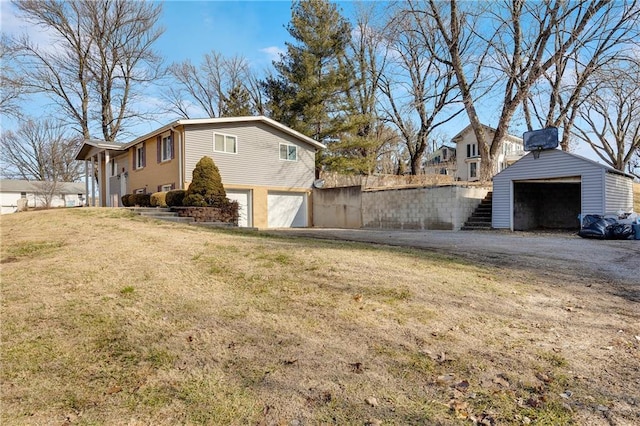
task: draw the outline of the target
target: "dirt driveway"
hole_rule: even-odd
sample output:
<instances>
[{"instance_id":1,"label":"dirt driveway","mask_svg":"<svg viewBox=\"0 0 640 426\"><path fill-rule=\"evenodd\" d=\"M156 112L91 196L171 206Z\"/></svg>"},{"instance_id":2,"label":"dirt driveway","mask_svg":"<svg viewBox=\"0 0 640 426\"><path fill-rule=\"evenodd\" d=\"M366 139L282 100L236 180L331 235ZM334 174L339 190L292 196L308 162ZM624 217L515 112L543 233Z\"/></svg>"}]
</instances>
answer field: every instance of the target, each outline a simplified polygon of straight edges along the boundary
<instances>
[{"instance_id":1,"label":"dirt driveway","mask_svg":"<svg viewBox=\"0 0 640 426\"><path fill-rule=\"evenodd\" d=\"M605 280L616 285L626 298L640 302L640 240L597 240L583 239L572 233L542 233L495 231L413 231L357 229L331 229L309 228L307 229L284 229L264 231L270 233L293 236L374 243L434 250L441 253L461 256L485 264L501 267L517 267L536 270L540 273L560 276L566 274L587 280L591 277Z\"/></svg>"}]
</instances>

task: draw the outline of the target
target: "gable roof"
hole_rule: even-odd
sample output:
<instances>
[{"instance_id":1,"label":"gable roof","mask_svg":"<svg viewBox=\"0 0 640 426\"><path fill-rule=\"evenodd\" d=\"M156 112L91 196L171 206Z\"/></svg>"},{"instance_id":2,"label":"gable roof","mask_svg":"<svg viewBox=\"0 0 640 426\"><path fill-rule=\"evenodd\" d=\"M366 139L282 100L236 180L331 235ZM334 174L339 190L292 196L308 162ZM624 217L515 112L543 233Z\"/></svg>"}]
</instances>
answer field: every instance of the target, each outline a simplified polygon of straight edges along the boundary
<instances>
[{"instance_id":1,"label":"gable roof","mask_svg":"<svg viewBox=\"0 0 640 426\"><path fill-rule=\"evenodd\" d=\"M533 163L545 158L556 158L575 163L582 164L582 168L597 168L602 169L607 173L615 174L627 177L633 179L633 176L598 162L579 155L556 148L547 150L540 151L540 158L536 160L532 151L515 162L511 165L494 176L500 178L507 177L512 174L519 174L519 168L538 164L543 165L543 163ZM548 164L544 164L544 168L545 174L554 177L563 176L567 174L564 170L549 170Z\"/></svg>"},{"instance_id":2,"label":"gable roof","mask_svg":"<svg viewBox=\"0 0 640 426\"><path fill-rule=\"evenodd\" d=\"M96 148L114 151L124 151L137 144L179 126L184 126L208 124L247 123L253 123L257 122L266 124L272 127L290 135L312 146L316 149L324 149L326 146L303 134L293 129L265 116L242 116L240 117L225 117L213 118L191 119L180 119L159 128L141 136L127 143L112 143L99 140L85 140L75 158L81 160L85 158L91 148Z\"/></svg>"},{"instance_id":3,"label":"gable roof","mask_svg":"<svg viewBox=\"0 0 640 426\"><path fill-rule=\"evenodd\" d=\"M38 192L42 192L42 188L38 188L38 184L51 184L51 182L41 181L13 180L11 179L0 179L0 192L26 192L31 193ZM57 182L55 193L58 194L84 194L86 190L85 184L80 182Z\"/></svg>"},{"instance_id":4,"label":"gable roof","mask_svg":"<svg viewBox=\"0 0 640 426\"><path fill-rule=\"evenodd\" d=\"M474 131L471 124L469 124L451 139L452 142L456 143L460 141L466 133ZM514 141L522 142L522 138L507 133L505 137ZM483 128L491 133L495 133L497 130L489 126L482 124Z\"/></svg>"}]
</instances>

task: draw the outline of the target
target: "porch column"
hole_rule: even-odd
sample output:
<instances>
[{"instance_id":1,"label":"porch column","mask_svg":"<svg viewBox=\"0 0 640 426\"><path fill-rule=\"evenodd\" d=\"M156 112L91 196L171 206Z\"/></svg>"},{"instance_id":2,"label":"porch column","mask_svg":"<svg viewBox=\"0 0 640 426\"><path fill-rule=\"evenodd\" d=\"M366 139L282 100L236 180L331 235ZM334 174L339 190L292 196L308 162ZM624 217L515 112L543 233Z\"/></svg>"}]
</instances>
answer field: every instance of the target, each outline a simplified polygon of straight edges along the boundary
<instances>
[{"instance_id":1,"label":"porch column","mask_svg":"<svg viewBox=\"0 0 640 426\"><path fill-rule=\"evenodd\" d=\"M96 206L95 193L95 171L96 173L95 166L95 158L93 155L91 158L91 207L95 207Z\"/></svg>"},{"instance_id":2,"label":"porch column","mask_svg":"<svg viewBox=\"0 0 640 426\"><path fill-rule=\"evenodd\" d=\"M87 159L84 160L85 172L85 193L84 206L88 206L89 204L89 163Z\"/></svg>"},{"instance_id":3,"label":"porch column","mask_svg":"<svg viewBox=\"0 0 640 426\"><path fill-rule=\"evenodd\" d=\"M98 178L98 206L101 207L105 206L104 199L104 192L102 189L104 186L103 177L102 154L100 151L97 155Z\"/></svg>"},{"instance_id":4,"label":"porch column","mask_svg":"<svg viewBox=\"0 0 640 426\"><path fill-rule=\"evenodd\" d=\"M105 151L104 155L105 157L105 176L104 180L105 184L105 198L107 207L113 207L111 202L110 185L110 174L111 176L110 169L110 159L108 151Z\"/></svg>"}]
</instances>

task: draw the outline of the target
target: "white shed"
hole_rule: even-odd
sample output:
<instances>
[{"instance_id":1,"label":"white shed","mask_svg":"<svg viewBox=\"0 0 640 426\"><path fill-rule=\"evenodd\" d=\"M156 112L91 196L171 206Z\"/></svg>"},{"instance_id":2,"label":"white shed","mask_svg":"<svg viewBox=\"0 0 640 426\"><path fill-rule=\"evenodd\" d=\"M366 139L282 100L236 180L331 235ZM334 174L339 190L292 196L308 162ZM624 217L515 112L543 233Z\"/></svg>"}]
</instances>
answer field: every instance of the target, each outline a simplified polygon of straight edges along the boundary
<instances>
[{"instance_id":1,"label":"white shed","mask_svg":"<svg viewBox=\"0 0 640 426\"><path fill-rule=\"evenodd\" d=\"M492 228L500 229L523 230L546 228L551 229L579 229L580 225L578 215L593 214L603 215L616 212L620 210L631 211L633 207L633 177L583 157L557 149L541 151L537 160L531 152L493 178Z\"/></svg>"}]
</instances>

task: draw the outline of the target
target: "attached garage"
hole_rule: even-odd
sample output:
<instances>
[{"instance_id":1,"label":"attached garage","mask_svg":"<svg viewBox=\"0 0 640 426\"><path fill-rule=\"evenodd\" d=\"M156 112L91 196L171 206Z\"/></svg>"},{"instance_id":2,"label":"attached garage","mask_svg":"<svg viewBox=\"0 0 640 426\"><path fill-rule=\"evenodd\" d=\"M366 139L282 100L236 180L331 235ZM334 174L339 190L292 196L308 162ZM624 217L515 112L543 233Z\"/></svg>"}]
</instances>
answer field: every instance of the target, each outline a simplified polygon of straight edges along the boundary
<instances>
[{"instance_id":1,"label":"attached garage","mask_svg":"<svg viewBox=\"0 0 640 426\"><path fill-rule=\"evenodd\" d=\"M270 191L267 196L268 228L301 227L308 227L308 206L306 193L274 192Z\"/></svg>"},{"instance_id":2,"label":"attached garage","mask_svg":"<svg viewBox=\"0 0 640 426\"><path fill-rule=\"evenodd\" d=\"M530 153L494 177L493 184L492 227L499 229L523 230L544 229L579 229L578 215L614 213L619 210L630 211L633 206L632 177L591 160L556 149L542 151L537 159Z\"/></svg>"},{"instance_id":3,"label":"attached garage","mask_svg":"<svg viewBox=\"0 0 640 426\"><path fill-rule=\"evenodd\" d=\"M250 190L227 190L226 192L227 196L230 200L238 202L239 206L239 213L238 226L243 227L249 227L253 226L252 221L252 207L251 203L252 199Z\"/></svg>"}]
</instances>

